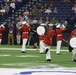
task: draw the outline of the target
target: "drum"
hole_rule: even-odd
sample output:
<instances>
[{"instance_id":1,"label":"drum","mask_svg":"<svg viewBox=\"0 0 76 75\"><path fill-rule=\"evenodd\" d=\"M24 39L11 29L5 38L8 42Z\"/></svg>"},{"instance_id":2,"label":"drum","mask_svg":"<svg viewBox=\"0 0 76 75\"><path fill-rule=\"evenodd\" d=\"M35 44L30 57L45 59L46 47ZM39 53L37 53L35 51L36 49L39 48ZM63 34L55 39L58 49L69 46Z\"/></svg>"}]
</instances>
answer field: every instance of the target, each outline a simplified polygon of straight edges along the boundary
<instances>
[{"instance_id":1,"label":"drum","mask_svg":"<svg viewBox=\"0 0 76 75\"><path fill-rule=\"evenodd\" d=\"M70 39L70 45L71 47L76 48L76 37L74 37Z\"/></svg>"},{"instance_id":2,"label":"drum","mask_svg":"<svg viewBox=\"0 0 76 75\"><path fill-rule=\"evenodd\" d=\"M43 35L47 33L48 29L48 27L43 25L41 25L37 27L37 31L38 35Z\"/></svg>"}]
</instances>

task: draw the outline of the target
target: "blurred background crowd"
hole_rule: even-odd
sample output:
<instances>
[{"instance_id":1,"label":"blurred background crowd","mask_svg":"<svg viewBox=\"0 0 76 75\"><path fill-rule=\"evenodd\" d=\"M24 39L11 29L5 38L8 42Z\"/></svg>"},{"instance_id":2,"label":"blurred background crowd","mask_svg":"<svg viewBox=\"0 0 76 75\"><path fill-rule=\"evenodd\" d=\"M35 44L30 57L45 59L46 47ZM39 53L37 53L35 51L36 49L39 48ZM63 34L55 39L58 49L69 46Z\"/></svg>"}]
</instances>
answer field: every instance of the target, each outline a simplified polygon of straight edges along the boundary
<instances>
[{"instance_id":1,"label":"blurred background crowd","mask_svg":"<svg viewBox=\"0 0 76 75\"><path fill-rule=\"evenodd\" d=\"M29 15L28 14L29 20L29 24L32 25L35 23L38 24L42 24L40 23L46 22L47 25L50 21L54 26L54 30L55 29L55 25L57 22L64 23L62 22L67 21L68 23L68 25L66 27L67 29L63 35L64 39L66 34L67 35L69 35L72 30L74 29L74 25L76 24L76 0L0 0L0 24L4 23L5 22L6 22L6 26L5 24L6 29L3 33L3 37L2 44L10 44L9 40L7 39L9 39L8 36L10 27L8 26L11 26L13 30L13 42L11 44L18 44L17 41L16 37L17 33L17 31L16 24L23 19L23 18L25 14L26 11ZM66 36L66 40L68 37ZM65 43L62 45L66 45ZM20 33L21 35L21 32Z\"/></svg>"}]
</instances>

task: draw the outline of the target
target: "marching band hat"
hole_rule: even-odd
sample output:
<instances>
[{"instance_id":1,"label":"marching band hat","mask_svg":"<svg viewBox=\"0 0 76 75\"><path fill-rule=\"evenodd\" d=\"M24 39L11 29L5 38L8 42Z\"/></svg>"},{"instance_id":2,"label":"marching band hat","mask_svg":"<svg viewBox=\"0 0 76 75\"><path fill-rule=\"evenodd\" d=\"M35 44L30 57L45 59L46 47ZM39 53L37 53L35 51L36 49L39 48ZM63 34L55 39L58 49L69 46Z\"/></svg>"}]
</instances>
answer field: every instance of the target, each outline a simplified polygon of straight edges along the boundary
<instances>
[{"instance_id":1,"label":"marching band hat","mask_svg":"<svg viewBox=\"0 0 76 75\"><path fill-rule=\"evenodd\" d=\"M74 26L76 27L76 23Z\"/></svg>"},{"instance_id":2,"label":"marching band hat","mask_svg":"<svg viewBox=\"0 0 76 75\"><path fill-rule=\"evenodd\" d=\"M27 22L26 21L22 21L22 25L26 24Z\"/></svg>"},{"instance_id":3,"label":"marching band hat","mask_svg":"<svg viewBox=\"0 0 76 75\"><path fill-rule=\"evenodd\" d=\"M56 28L60 28L60 24L59 23L56 27Z\"/></svg>"},{"instance_id":4,"label":"marching band hat","mask_svg":"<svg viewBox=\"0 0 76 75\"><path fill-rule=\"evenodd\" d=\"M43 25L43 26L47 24L43 23L39 24L42 25Z\"/></svg>"},{"instance_id":5,"label":"marching band hat","mask_svg":"<svg viewBox=\"0 0 76 75\"><path fill-rule=\"evenodd\" d=\"M48 24L49 26L53 26L53 24Z\"/></svg>"}]
</instances>

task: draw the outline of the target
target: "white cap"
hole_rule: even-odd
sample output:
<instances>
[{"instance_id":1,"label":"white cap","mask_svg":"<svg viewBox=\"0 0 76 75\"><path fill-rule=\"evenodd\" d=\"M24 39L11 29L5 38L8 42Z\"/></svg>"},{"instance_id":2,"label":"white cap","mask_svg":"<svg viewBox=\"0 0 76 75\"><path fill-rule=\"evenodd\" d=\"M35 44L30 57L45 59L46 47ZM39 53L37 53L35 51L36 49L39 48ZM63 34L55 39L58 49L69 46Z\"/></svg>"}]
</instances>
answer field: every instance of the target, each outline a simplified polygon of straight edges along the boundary
<instances>
[{"instance_id":1,"label":"white cap","mask_svg":"<svg viewBox=\"0 0 76 75\"><path fill-rule=\"evenodd\" d=\"M56 28L60 28L60 24L59 23L56 27Z\"/></svg>"},{"instance_id":2,"label":"white cap","mask_svg":"<svg viewBox=\"0 0 76 75\"><path fill-rule=\"evenodd\" d=\"M63 23L61 27L64 28L65 28L65 25Z\"/></svg>"},{"instance_id":3,"label":"white cap","mask_svg":"<svg viewBox=\"0 0 76 75\"><path fill-rule=\"evenodd\" d=\"M3 24L1 24L0 27L5 28Z\"/></svg>"},{"instance_id":4,"label":"white cap","mask_svg":"<svg viewBox=\"0 0 76 75\"><path fill-rule=\"evenodd\" d=\"M67 21L63 22L67 24L68 22Z\"/></svg>"},{"instance_id":5,"label":"white cap","mask_svg":"<svg viewBox=\"0 0 76 75\"><path fill-rule=\"evenodd\" d=\"M22 25L26 24L27 22L26 21L22 21Z\"/></svg>"},{"instance_id":6,"label":"white cap","mask_svg":"<svg viewBox=\"0 0 76 75\"><path fill-rule=\"evenodd\" d=\"M43 26L47 24L43 23L39 24L42 25L43 25Z\"/></svg>"},{"instance_id":7,"label":"white cap","mask_svg":"<svg viewBox=\"0 0 76 75\"><path fill-rule=\"evenodd\" d=\"M53 26L53 24L48 24L49 26Z\"/></svg>"}]
</instances>

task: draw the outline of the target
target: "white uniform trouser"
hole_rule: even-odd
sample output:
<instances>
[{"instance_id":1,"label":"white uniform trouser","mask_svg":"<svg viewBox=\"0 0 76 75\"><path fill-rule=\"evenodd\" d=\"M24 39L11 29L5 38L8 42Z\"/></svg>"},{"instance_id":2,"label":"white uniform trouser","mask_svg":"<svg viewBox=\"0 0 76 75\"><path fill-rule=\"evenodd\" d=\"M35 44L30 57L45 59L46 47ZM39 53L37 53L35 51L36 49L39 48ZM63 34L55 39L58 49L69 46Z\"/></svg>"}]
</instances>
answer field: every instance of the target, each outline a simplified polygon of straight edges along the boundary
<instances>
[{"instance_id":1,"label":"white uniform trouser","mask_svg":"<svg viewBox=\"0 0 76 75\"><path fill-rule=\"evenodd\" d=\"M72 60L75 59L76 61L76 49L75 47L72 51Z\"/></svg>"},{"instance_id":2,"label":"white uniform trouser","mask_svg":"<svg viewBox=\"0 0 76 75\"><path fill-rule=\"evenodd\" d=\"M43 53L43 49L41 45L42 44L42 40L41 39L39 44L40 46L40 53Z\"/></svg>"},{"instance_id":3,"label":"white uniform trouser","mask_svg":"<svg viewBox=\"0 0 76 75\"><path fill-rule=\"evenodd\" d=\"M0 38L0 46L1 44L2 38L1 40Z\"/></svg>"},{"instance_id":4,"label":"white uniform trouser","mask_svg":"<svg viewBox=\"0 0 76 75\"><path fill-rule=\"evenodd\" d=\"M17 44L20 44L21 36L22 35L16 35L17 40Z\"/></svg>"},{"instance_id":5,"label":"white uniform trouser","mask_svg":"<svg viewBox=\"0 0 76 75\"><path fill-rule=\"evenodd\" d=\"M41 48L45 53L45 51L48 47L48 52L46 54L46 60L49 59L51 59L50 50L50 46L47 45L42 42L41 43Z\"/></svg>"},{"instance_id":6,"label":"white uniform trouser","mask_svg":"<svg viewBox=\"0 0 76 75\"><path fill-rule=\"evenodd\" d=\"M62 45L62 40L61 40L57 41L57 43L56 54L60 53L61 43Z\"/></svg>"},{"instance_id":7,"label":"white uniform trouser","mask_svg":"<svg viewBox=\"0 0 76 75\"><path fill-rule=\"evenodd\" d=\"M23 39L22 40L23 43L22 44L22 51L25 51L26 49L27 38Z\"/></svg>"}]
</instances>

